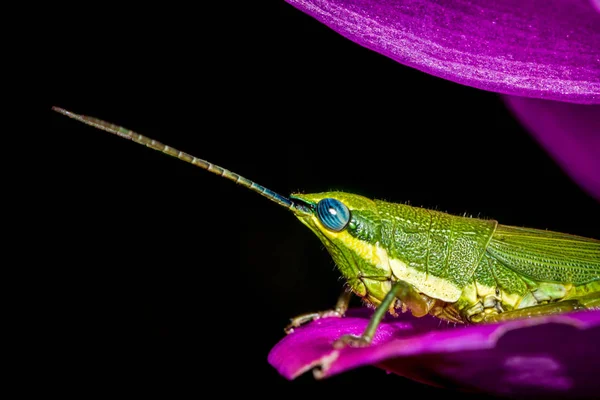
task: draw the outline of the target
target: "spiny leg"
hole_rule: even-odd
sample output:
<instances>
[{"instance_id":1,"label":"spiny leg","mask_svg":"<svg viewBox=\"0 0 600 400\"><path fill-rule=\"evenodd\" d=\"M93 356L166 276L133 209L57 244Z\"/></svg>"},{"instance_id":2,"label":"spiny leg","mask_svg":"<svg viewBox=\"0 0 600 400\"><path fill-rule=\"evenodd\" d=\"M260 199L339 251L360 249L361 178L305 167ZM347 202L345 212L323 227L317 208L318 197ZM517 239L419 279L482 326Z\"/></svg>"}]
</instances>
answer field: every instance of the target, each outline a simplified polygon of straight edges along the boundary
<instances>
[{"instance_id":1,"label":"spiny leg","mask_svg":"<svg viewBox=\"0 0 600 400\"><path fill-rule=\"evenodd\" d=\"M589 300L590 301L583 302L585 308L592 310L600 310L600 296L597 297L597 298Z\"/></svg>"},{"instance_id":2,"label":"spiny leg","mask_svg":"<svg viewBox=\"0 0 600 400\"><path fill-rule=\"evenodd\" d=\"M600 293L593 293L586 296L579 298L578 300L584 307L588 309L595 310L600 309Z\"/></svg>"},{"instance_id":3,"label":"spiny leg","mask_svg":"<svg viewBox=\"0 0 600 400\"><path fill-rule=\"evenodd\" d=\"M344 290L340 295L337 301L335 308L333 309L317 312L303 314L292 318L290 324L286 325L285 332L288 334L294 331L293 329L300 326L317 319L329 317L340 317L344 316L348 308L352 293L350 290Z\"/></svg>"},{"instance_id":4,"label":"spiny leg","mask_svg":"<svg viewBox=\"0 0 600 400\"><path fill-rule=\"evenodd\" d=\"M354 335L344 335L334 342L333 347L339 350L347 345L354 347L361 347L369 345L381 321L397 297L404 303L408 305L414 315L419 317L427 314L429 308L426 302L412 286L403 281L396 281L383 300L376 309L362 335L358 336Z\"/></svg>"},{"instance_id":5,"label":"spiny leg","mask_svg":"<svg viewBox=\"0 0 600 400\"><path fill-rule=\"evenodd\" d=\"M494 322L515 319L557 314L573 311L592 309L600 309L600 293L591 293L593 294L581 298L566 300L554 303L545 304L518 309L505 312L498 314L487 316L484 321L487 322Z\"/></svg>"}]
</instances>

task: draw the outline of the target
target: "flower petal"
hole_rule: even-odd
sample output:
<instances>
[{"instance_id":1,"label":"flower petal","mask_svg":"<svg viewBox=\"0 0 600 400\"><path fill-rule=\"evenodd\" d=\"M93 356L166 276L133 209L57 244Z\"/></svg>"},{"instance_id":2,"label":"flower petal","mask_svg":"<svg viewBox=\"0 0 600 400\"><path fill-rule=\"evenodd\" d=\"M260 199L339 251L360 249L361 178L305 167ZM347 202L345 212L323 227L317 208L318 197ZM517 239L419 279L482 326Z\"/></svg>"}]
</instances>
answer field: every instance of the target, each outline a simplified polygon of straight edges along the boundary
<instances>
[{"instance_id":1,"label":"flower petal","mask_svg":"<svg viewBox=\"0 0 600 400\"><path fill-rule=\"evenodd\" d=\"M600 201L600 105L584 105L534 99L512 96L505 96L505 102L519 120L557 162L569 176L591 195Z\"/></svg>"},{"instance_id":2,"label":"flower petal","mask_svg":"<svg viewBox=\"0 0 600 400\"><path fill-rule=\"evenodd\" d=\"M593 3L587 0L441 0L285 0L290 4L313 17L354 42L421 71L462 84L500 93L588 104L600 104L600 14L595 12Z\"/></svg>"},{"instance_id":3,"label":"flower petal","mask_svg":"<svg viewBox=\"0 0 600 400\"><path fill-rule=\"evenodd\" d=\"M324 378L361 366L372 365L421 382L437 386L506 395L524 396L565 395L583 397L596 395L600 389L597 373L600 368L600 348L597 344L600 337L600 311L589 311L511 321L502 323L466 327L441 324L434 317L415 318L406 313L396 318L389 317L380 325L371 347L333 350L331 343L345 333L360 334L367 325L370 311L352 309L345 318L325 318L311 323L284 337L270 352L268 360L285 378L292 379L313 368L316 378Z\"/></svg>"}]
</instances>

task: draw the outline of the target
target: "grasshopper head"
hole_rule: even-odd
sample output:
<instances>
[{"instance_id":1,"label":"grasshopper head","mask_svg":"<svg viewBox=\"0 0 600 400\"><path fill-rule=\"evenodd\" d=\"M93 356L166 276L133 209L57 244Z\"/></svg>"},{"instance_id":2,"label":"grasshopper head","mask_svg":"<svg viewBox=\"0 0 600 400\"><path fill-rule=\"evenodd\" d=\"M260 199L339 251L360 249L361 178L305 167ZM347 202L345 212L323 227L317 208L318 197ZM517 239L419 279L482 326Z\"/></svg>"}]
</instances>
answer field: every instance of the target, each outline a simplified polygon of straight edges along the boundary
<instances>
[{"instance_id":1,"label":"grasshopper head","mask_svg":"<svg viewBox=\"0 0 600 400\"><path fill-rule=\"evenodd\" d=\"M376 204L373 200L358 195L342 192L325 192L312 194L293 194L289 197L302 208L303 212L294 212L297 218L313 232L317 235L332 257L337 266L345 277L350 287L354 293L363 298L369 303L376 304L381 301L391 286L390 280L386 279L391 276L387 254L380 244L381 238L381 224Z\"/></svg>"}]
</instances>

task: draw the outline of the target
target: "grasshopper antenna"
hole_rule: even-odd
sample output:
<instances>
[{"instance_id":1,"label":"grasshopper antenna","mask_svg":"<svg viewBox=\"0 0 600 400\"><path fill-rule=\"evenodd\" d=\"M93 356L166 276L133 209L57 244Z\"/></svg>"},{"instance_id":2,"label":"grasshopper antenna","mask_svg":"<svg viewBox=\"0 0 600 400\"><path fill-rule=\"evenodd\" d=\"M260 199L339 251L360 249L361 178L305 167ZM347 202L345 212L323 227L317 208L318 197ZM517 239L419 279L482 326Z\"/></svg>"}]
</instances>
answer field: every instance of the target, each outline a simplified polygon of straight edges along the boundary
<instances>
[{"instance_id":1,"label":"grasshopper antenna","mask_svg":"<svg viewBox=\"0 0 600 400\"><path fill-rule=\"evenodd\" d=\"M240 175L205 160L198 158L157 141L117 125L89 116L77 114L55 106L51 110L96 128L116 135L148 147L174 157L225 178L256 192L280 205L285 207L295 212L306 213L310 213L306 206L296 203L289 198L274 192Z\"/></svg>"}]
</instances>

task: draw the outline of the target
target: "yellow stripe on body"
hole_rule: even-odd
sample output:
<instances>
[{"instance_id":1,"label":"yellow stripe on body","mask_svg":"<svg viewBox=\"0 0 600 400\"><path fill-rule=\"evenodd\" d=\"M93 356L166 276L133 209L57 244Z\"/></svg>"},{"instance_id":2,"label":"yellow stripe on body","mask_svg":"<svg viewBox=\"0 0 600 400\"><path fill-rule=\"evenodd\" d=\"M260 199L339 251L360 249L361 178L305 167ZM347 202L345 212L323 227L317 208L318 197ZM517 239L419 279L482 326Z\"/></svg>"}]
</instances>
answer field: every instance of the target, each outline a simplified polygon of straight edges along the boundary
<instances>
[{"instance_id":1,"label":"yellow stripe on body","mask_svg":"<svg viewBox=\"0 0 600 400\"><path fill-rule=\"evenodd\" d=\"M397 280L401 280L412 285L418 291L430 297L451 303L457 301L460 297L463 289L458 287L454 284L442 278L431 275L410 266L403 261L397 259L389 258L387 250L379 244L373 245L362 241L352 236L347 231L337 232L328 231L324 229L322 232L333 241L339 241L344 246L354 251L356 255L381 271L383 277L390 277L392 274Z\"/></svg>"},{"instance_id":2,"label":"yellow stripe on body","mask_svg":"<svg viewBox=\"0 0 600 400\"><path fill-rule=\"evenodd\" d=\"M439 277L429 274L424 273L426 272L411 267L399 260L390 258L389 262L393 273L396 278L411 284L416 290L432 298L441 300L447 302L452 303L458 300L462 294L463 288L460 288L453 283Z\"/></svg>"}]
</instances>

